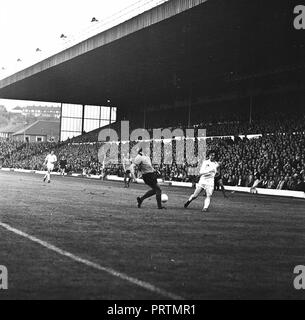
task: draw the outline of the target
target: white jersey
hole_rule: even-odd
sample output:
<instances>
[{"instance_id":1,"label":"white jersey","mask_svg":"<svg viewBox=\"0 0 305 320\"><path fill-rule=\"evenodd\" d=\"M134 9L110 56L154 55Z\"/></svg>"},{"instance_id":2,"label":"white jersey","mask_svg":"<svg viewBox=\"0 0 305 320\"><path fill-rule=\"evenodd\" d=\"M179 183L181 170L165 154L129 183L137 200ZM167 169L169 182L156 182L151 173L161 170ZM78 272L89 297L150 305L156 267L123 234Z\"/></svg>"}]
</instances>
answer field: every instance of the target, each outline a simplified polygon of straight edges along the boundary
<instances>
[{"instance_id":1,"label":"white jersey","mask_svg":"<svg viewBox=\"0 0 305 320\"><path fill-rule=\"evenodd\" d=\"M209 160L205 160L207 161L203 161L200 171L200 175L201 177L199 183L201 185L205 185L214 186L214 181L219 165L217 162L213 162Z\"/></svg>"},{"instance_id":2,"label":"white jersey","mask_svg":"<svg viewBox=\"0 0 305 320\"><path fill-rule=\"evenodd\" d=\"M57 159L56 155L52 155L50 154L46 157L45 162L47 163L47 167L49 170L53 170L54 169L54 165L56 161L57 163Z\"/></svg>"},{"instance_id":3,"label":"white jersey","mask_svg":"<svg viewBox=\"0 0 305 320\"><path fill-rule=\"evenodd\" d=\"M52 164L53 166L56 161L57 163L57 159L56 155L53 155L49 154L46 158L45 163L46 161L47 165L51 165Z\"/></svg>"}]
</instances>

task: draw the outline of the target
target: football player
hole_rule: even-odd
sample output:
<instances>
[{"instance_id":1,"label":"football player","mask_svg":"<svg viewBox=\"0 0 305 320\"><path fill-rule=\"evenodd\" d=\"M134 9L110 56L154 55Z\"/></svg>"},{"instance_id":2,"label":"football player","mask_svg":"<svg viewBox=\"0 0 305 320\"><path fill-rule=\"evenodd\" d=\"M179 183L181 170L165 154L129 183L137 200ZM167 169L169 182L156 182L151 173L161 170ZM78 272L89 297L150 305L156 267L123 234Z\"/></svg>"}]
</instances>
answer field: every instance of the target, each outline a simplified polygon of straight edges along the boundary
<instances>
[{"instance_id":1,"label":"football player","mask_svg":"<svg viewBox=\"0 0 305 320\"><path fill-rule=\"evenodd\" d=\"M162 192L157 180L157 175L152 165L150 157L144 154L142 149L140 149L130 168L133 179L135 179L135 167L137 167L140 172L145 183L147 185L151 188L146 194L141 197L137 197L138 208L140 208L144 200L156 195L157 204L159 209L164 209L161 198L162 196Z\"/></svg>"},{"instance_id":2,"label":"football player","mask_svg":"<svg viewBox=\"0 0 305 320\"><path fill-rule=\"evenodd\" d=\"M57 159L56 154L55 156L53 149L49 155L48 154L43 165L47 167L47 172L45 176L43 180L45 183L46 179L49 184L51 181L51 173L54 169L54 166L57 161Z\"/></svg>"},{"instance_id":3,"label":"football player","mask_svg":"<svg viewBox=\"0 0 305 320\"><path fill-rule=\"evenodd\" d=\"M207 212L209 208L214 190L215 177L217 173L219 167L219 163L215 161L216 157L216 152L210 152L208 160L203 161L200 171L200 178L198 184L196 185L196 189L194 193L185 204L184 207L187 209L191 202L197 199L202 191L205 191L205 198L204 203L203 212Z\"/></svg>"}]
</instances>

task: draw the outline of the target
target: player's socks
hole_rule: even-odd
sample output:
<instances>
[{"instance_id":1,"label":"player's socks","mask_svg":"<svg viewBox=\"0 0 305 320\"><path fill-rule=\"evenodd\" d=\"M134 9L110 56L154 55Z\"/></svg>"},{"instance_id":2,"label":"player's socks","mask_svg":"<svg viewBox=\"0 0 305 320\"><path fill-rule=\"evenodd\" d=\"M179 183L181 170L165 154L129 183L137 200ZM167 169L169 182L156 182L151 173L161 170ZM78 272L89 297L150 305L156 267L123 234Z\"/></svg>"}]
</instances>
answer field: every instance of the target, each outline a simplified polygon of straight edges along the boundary
<instances>
[{"instance_id":1,"label":"player's socks","mask_svg":"<svg viewBox=\"0 0 305 320\"><path fill-rule=\"evenodd\" d=\"M50 182L51 176L52 175L48 172L46 176L47 178L47 182L50 183L51 181Z\"/></svg>"},{"instance_id":2,"label":"player's socks","mask_svg":"<svg viewBox=\"0 0 305 320\"><path fill-rule=\"evenodd\" d=\"M139 197L137 198L138 208L141 208L142 202L143 202L141 198Z\"/></svg>"},{"instance_id":3,"label":"player's socks","mask_svg":"<svg viewBox=\"0 0 305 320\"><path fill-rule=\"evenodd\" d=\"M44 176L43 182L45 182L47 178L48 177Z\"/></svg>"},{"instance_id":4,"label":"player's socks","mask_svg":"<svg viewBox=\"0 0 305 320\"><path fill-rule=\"evenodd\" d=\"M185 210L187 208L188 208L192 201L188 200L184 205Z\"/></svg>"},{"instance_id":5,"label":"player's socks","mask_svg":"<svg viewBox=\"0 0 305 320\"><path fill-rule=\"evenodd\" d=\"M193 201L197 198L193 195L192 195L189 200L185 203L184 208L188 208L188 207L192 202Z\"/></svg>"},{"instance_id":6,"label":"player's socks","mask_svg":"<svg viewBox=\"0 0 305 320\"><path fill-rule=\"evenodd\" d=\"M206 197L205 201L204 202L204 209L202 209L207 211L210 205L211 199L210 197Z\"/></svg>"},{"instance_id":7,"label":"player's socks","mask_svg":"<svg viewBox=\"0 0 305 320\"><path fill-rule=\"evenodd\" d=\"M162 202L161 193L159 194L157 194L156 197L158 208L159 209L164 209L163 205L162 207Z\"/></svg>"}]
</instances>

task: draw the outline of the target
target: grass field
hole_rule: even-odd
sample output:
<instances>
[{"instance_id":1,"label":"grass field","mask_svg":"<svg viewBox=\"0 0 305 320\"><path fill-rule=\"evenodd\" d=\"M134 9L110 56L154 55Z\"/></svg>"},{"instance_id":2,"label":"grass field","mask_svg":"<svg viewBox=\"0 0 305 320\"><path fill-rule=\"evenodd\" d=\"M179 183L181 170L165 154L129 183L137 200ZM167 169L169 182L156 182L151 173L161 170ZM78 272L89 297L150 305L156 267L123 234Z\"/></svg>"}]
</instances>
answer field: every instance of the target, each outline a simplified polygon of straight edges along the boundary
<instances>
[{"instance_id":1,"label":"grass field","mask_svg":"<svg viewBox=\"0 0 305 320\"><path fill-rule=\"evenodd\" d=\"M163 188L170 198L166 211L157 211L155 199L145 202L143 209L136 209L135 198L146 190L145 186L133 184L129 190L122 188L122 184L73 178L54 177L51 184L43 184L41 176L35 175L0 172L0 265L5 265L9 272L9 290L0 290L0 299L166 299L178 297L186 299L206 299L305 298L305 293L293 289L293 270L296 265L305 265L305 202L301 200L233 194L226 201L218 191L213 199L210 212L206 214L201 213L202 200L197 200L187 211L181 207L191 193L191 189Z\"/></svg>"}]
</instances>

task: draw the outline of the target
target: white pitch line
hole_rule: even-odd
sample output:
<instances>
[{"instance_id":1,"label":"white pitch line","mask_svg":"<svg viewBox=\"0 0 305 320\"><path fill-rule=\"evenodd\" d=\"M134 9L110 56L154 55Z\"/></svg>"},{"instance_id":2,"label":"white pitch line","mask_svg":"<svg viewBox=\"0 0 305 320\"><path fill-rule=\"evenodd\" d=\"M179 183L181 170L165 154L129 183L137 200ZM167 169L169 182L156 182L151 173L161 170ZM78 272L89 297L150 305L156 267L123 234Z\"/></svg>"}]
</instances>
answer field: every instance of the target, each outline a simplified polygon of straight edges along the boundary
<instances>
[{"instance_id":1,"label":"white pitch line","mask_svg":"<svg viewBox=\"0 0 305 320\"><path fill-rule=\"evenodd\" d=\"M26 233L14 228L7 224L0 222L0 227L1 227L11 232L34 242L42 246L63 256L70 258L70 259L83 264L94 269L105 272L115 277L119 278L149 291L160 295L170 299L177 300L184 300L183 298L177 295L171 293L165 290L159 288L147 282L145 282L129 276L123 273L118 272L110 268L104 267L98 264L82 258L59 248L53 245L39 239Z\"/></svg>"}]
</instances>

